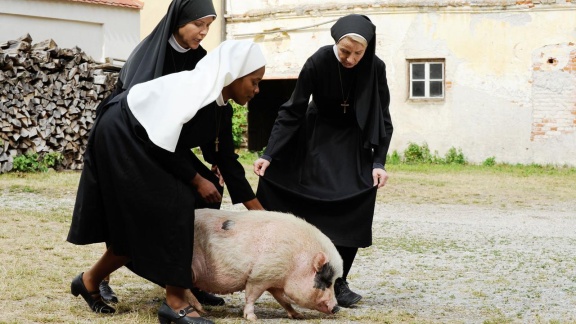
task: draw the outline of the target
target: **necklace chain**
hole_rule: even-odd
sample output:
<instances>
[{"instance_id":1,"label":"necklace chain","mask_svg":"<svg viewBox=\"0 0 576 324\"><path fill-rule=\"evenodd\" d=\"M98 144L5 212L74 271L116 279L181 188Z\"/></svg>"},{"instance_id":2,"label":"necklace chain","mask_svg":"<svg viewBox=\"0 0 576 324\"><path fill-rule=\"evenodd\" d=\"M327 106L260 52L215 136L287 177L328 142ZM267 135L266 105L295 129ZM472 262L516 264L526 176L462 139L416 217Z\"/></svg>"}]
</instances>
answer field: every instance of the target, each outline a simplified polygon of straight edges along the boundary
<instances>
[{"instance_id":1,"label":"necklace chain","mask_svg":"<svg viewBox=\"0 0 576 324\"><path fill-rule=\"evenodd\" d=\"M346 97L344 97L344 90L341 73L340 68L341 70L340 64L341 66L340 62L337 62L338 67L338 71L339 75L340 85L342 97L343 102L340 104L343 109L343 113L346 113L347 107L350 105L347 103L351 92L352 86L351 84L349 90L348 88L348 93Z\"/></svg>"},{"instance_id":2,"label":"necklace chain","mask_svg":"<svg viewBox=\"0 0 576 324\"><path fill-rule=\"evenodd\" d=\"M186 65L189 55L185 55L185 59L180 70L178 70L175 62L174 53L175 50L172 48L170 48L170 52L174 68L174 73L183 71Z\"/></svg>"},{"instance_id":3,"label":"necklace chain","mask_svg":"<svg viewBox=\"0 0 576 324\"><path fill-rule=\"evenodd\" d=\"M216 123L216 138L214 142L215 146L215 152L218 152L219 150L219 130L220 130L222 110L225 108L223 107L222 107L217 104L216 105L215 109L216 109L215 115Z\"/></svg>"}]
</instances>

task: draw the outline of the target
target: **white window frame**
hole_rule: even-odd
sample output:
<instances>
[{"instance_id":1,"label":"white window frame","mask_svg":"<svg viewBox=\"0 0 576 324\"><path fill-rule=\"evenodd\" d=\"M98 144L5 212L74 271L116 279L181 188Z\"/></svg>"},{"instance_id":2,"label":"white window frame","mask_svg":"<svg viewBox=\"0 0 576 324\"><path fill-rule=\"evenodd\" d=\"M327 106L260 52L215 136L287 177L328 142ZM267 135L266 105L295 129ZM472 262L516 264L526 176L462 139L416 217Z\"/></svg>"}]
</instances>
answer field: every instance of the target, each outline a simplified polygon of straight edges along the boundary
<instances>
[{"instance_id":1,"label":"white window frame","mask_svg":"<svg viewBox=\"0 0 576 324\"><path fill-rule=\"evenodd\" d=\"M409 89L408 98L412 100L443 100L445 97L446 88L445 77L445 59L408 59L408 71ZM413 96L413 81L424 81L425 85L425 92L424 96ZM424 79L413 79L413 75L412 70L414 64L424 64L425 68ZM441 96L430 96L430 81L441 81L442 87L442 92ZM430 64L442 64L442 76L440 79L436 78L430 78Z\"/></svg>"}]
</instances>

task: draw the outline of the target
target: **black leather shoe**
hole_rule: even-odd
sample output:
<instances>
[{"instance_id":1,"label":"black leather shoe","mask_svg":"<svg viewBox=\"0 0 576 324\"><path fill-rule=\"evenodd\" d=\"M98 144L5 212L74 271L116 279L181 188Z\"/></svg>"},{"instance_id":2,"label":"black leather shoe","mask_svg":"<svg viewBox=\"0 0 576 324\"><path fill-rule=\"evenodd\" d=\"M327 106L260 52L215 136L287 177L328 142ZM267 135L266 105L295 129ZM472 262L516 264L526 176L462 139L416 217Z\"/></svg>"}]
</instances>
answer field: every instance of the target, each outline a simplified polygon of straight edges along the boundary
<instances>
[{"instance_id":1,"label":"black leather shoe","mask_svg":"<svg viewBox=\"0 0 576 324\"><path fill-rule=\"evenodd\" d=\"M112 303L118 303L119 301L115 293L109 285L109 281L105 280L104 280L99 284L99 288L100 294L102 298L105 302Z\"/></svg>"},{"instance_id":2,"label":"black leather shoe","mask_svg":"<svg viewBox=\"0 0 576 324\"><path fill-rule=\"evenodd\" d=\"M346 281L341 278L337 278L335 284L335 292L337 301L339 306L344 307L350 307L359 302L362 298L362 296L354 292L349 289L347 281Z\"/></svg>"},{"instance_id":3,"label":"black leather shoe","mask_svg":"<svg viewBox=\"0 0 576 324\"><path fill-rule=\"evenodd\" d=\"M225 304L225 300L222 298L206 292L194 287L191 290L194 295L199 302L203 305L214 306L221 306Z\"/></svg>"},{"instance_id":4,"label":"black leather shoe","mask_svg":"<svg viewBox=\"0 0 576 324\"><path fill-rule=\"evenodd\" d=\"M71 293L75 296L81 295L84 299L92 311L99 313L105 313L110 314L115 313L115 309L105 303L102 299L99 291L88 292L84 284L82 279L83 273L81 273L72 280L71 287Z\"/></svg>"},{"instance_id":5,"label":"black leather shoe","mask_svg":"<svg viewBox=\"0 0 576 324\"><path fill-rule=\"evenodd\" d=\"M168 324L172 323L179 324L193 323L198 324L213 324L215 323L205 318L199 317L191 317L185 316L188 314L195 311L195 310L191 305L177 312L171 309L164 301L158 311L158 319L161 324Z\"/></svg>"}]
</instances>

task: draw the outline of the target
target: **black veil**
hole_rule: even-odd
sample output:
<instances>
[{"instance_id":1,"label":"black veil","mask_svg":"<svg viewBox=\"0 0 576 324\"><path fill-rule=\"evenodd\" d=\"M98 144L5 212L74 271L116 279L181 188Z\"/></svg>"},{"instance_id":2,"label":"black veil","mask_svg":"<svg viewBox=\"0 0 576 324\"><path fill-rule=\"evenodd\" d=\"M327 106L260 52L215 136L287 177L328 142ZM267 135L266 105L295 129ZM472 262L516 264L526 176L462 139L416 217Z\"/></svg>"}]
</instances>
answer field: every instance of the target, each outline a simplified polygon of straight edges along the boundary
<instances>
[{"instance_id":1,"label":"black veil","mask_svg":"<svg viewBox=\"0 0 576 324\"><path fill-rule=\"evenodd\" d=\"M133 50L120 72L119 80L124 90L131 88L133 85L154 79L162 75L166 51L166 46L171 35L177 28L191 21L199 19L210 15L217 16L211 0L173 0L170 5L166 14L151 33ZM200 46L197 50L206 51Z\"/></svg>"},{"instance_id":2,"label":"black veil","mask_svg":"<svg viewBox=\"0 0 576 324\"><path fill-rule=\"evenodd\" d=\"M386 136L385 125L378 88L378 78L375 67L376 27L367 16L356 14L351 14L341 18L331 27L331 34L336 43L346 34L354 33L362 36L369 42L364 56L358 64L358 81L355 105L356 109L356 117L363 133L364 144L364 148L377 147L382 139Z\"/></svg>"}]
</instances>

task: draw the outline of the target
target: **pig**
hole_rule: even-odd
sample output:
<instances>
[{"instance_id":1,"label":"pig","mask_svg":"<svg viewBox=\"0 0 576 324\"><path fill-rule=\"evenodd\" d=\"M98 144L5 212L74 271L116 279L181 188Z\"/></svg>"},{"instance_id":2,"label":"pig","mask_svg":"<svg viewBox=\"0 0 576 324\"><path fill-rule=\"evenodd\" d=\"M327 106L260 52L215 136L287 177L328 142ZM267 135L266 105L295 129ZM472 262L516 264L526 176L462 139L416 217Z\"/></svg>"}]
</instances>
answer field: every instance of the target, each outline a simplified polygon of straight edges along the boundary
<instances>
[{"instance_id":1,"label":"pig","mask_svg":"<svg viewBox=\"0 0 576 324\"><path fill-rule=\"evenodd\" d=\"M198 209L196 213L192 269L194 286L202 290L217 294L227 294L244 290L245 294L244 318L253 321L257 319L254 310L254 303L265 291L269 292L287 312L289 317L295 319L302 319L303 315L295 310L291 304L333 315L339 310L335 296L334 285L336 278L341 277L343 272L343 261L331 240L317 228L304 220L288 213L264 211L229 211L209 209Z\"/></svg>"}]
</instances>

